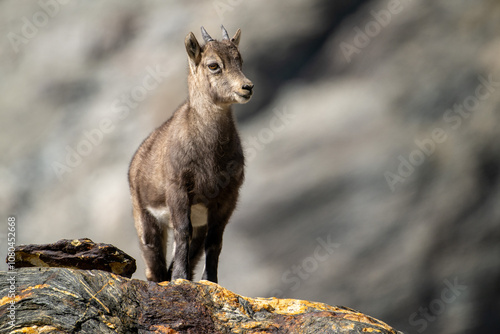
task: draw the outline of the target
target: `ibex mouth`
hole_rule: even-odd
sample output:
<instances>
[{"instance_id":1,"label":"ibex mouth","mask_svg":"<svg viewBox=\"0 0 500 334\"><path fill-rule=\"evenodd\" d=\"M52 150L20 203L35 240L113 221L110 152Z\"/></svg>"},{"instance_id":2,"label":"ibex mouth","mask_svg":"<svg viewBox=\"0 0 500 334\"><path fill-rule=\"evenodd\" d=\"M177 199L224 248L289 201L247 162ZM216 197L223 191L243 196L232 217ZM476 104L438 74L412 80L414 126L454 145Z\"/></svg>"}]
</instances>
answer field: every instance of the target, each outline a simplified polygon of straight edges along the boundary
<instances>
[{"instance_id":1,"label":"ibex mouth","mask_svg":"<svg viewBox=\"0 0 500 334\"><path fill-rule=\"evenodd\" d=\"M251 91L245 94L237 92L233 93L235 94L235 102L242 104L244 104L248 102L251 99L252 93Z\"/></svg>"},{"instance_id":2,"label":"ibex mouth","mask_svg":"<svg viewBox=\"0 0 500 334\"><path fill-rule=\"evenodd\" d=\"M252 92L250 92L246 94L236 93L237 95L245 99L250 99L252 95Z\"/></svg>"}]
</instances>

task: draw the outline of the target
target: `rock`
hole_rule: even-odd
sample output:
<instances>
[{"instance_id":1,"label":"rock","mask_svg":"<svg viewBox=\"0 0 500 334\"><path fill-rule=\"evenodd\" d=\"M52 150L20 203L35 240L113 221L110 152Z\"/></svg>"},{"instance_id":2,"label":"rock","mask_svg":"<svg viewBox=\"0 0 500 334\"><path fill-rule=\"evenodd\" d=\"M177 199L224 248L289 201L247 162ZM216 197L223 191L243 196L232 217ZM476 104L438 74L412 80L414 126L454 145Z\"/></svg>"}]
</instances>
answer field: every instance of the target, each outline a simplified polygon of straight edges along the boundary
<instances>
[{"instance_id":1,"label":"rock","mask_svg":"<svg viewBox=\"0 0 500 334\"><path fill-rule=\"evenodd\" d=\"M55 243L40 245L21 245L15 247L15 264L16 268L29 267L60 267L78 269L95 269L107 271L115 274L130 278L136 270L136 260L113 245L100 243L96 244L91 240L87 238L70 240L68 239L63 239Z\"/></svg>"},{"instance_id":2,"label":"rock","mask_svg":"<svg viewBox=\"0 0 500 334\"><path fill-rule=\"evenodd\" d=\"M151 333L363 333L368 332L400 334L383 322L348 308L292 299L262 298L249 298L238 295L216 284L207 281L195 282L184 280L156 283L126 278L100 270L79 270L64 268L22 268L15 273L0 271L0 333ZM8 296L9 284L7 279L13 275L16 279L16 293L14 297ZM11 322L9 307L11 301L15 301L15 320Z\"/></svg>"}]
</instances>

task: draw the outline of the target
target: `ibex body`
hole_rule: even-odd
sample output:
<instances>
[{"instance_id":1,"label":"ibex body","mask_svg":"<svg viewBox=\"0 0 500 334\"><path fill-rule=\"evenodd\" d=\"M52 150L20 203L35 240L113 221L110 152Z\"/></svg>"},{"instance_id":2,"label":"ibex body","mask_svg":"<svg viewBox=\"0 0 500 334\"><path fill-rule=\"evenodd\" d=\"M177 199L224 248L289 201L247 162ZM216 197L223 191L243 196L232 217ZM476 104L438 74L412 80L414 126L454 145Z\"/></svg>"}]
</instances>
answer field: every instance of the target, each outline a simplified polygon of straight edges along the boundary
<instances>
[{"instance_id":1,"label":"ibex body","mask_svg":"<svg viewBox=\"0 0 500 334\"><path fill-rule=\"evenodd\" d=\"M253 84L242 72L242 60L238 49L240 30L230 39L224 27L222 41L213 40L202 27L202 34L206 44L201 47L192 32L185 38L185 45L188 56L189 70L188 79L189 99L177 109L171 118L153 132L141 145L133 157L129 171L129 179L135 224L146 266L147 280L160 281L180 278L192 279L193 270L204 249L206 261L202 279L217 282L218 261L222 246L223 231L236 205L239 190L244 178L244 156L231 109L231 104L248 102L252 94ZM172 263L167 270L166 253L167 233L169 229L173 230L174 247Z\"/></svg>"}]
</instances>

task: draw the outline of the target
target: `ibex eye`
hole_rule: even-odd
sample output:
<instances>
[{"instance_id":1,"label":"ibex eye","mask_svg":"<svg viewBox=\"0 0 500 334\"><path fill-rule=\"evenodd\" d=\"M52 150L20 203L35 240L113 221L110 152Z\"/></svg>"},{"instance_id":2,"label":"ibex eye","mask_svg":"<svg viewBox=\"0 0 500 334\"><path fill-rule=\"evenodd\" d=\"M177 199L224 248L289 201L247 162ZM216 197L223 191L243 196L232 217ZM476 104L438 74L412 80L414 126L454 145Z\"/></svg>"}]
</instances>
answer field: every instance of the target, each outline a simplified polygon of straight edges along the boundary
<instances>
[{"instance_id":1,"label":"ibex eye","mask_svg":"<svg viewBox=\"0 0 500 334\"><path fill-rule=\"evenodd\" d=\"M216 63L212 63L208 65L208 68L213 71L215 71L219 69L219 65Z\"/></svg>"}]
</instances>

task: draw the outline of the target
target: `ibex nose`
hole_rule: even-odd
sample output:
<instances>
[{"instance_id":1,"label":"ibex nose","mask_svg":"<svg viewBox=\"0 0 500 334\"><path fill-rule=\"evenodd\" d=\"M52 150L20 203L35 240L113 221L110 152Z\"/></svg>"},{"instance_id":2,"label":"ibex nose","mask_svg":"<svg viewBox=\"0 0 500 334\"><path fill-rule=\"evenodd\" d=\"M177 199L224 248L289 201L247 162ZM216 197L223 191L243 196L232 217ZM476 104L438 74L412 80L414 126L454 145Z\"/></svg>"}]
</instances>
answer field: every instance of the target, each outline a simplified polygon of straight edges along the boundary
<instances>
[{"instance_id":1,"label":"ibex nose","mask_svg":"<svg viewBox=\"0 0 500 334\"><path fill-rule=\"evenodd\" d=\"M246 83L248 84L244 84L242 87L242 89L247 90L250 92L252 92L254 86L253 83Z\"/></svg>"}]
</instances>

